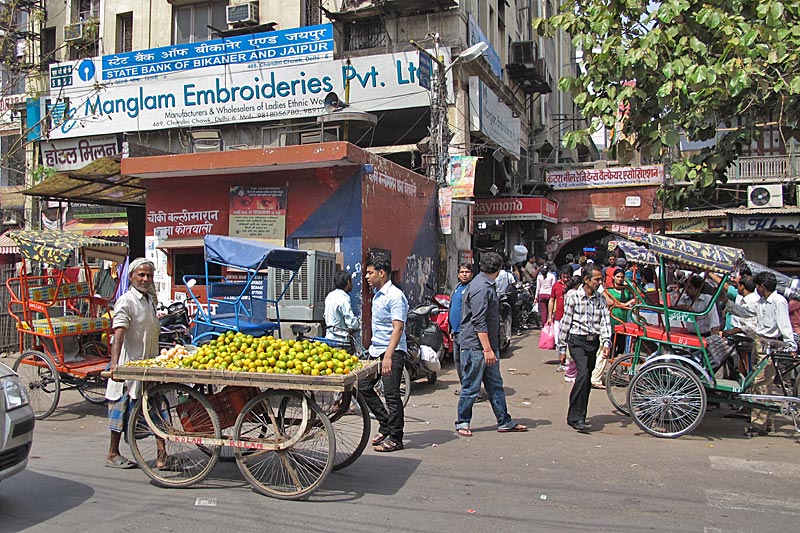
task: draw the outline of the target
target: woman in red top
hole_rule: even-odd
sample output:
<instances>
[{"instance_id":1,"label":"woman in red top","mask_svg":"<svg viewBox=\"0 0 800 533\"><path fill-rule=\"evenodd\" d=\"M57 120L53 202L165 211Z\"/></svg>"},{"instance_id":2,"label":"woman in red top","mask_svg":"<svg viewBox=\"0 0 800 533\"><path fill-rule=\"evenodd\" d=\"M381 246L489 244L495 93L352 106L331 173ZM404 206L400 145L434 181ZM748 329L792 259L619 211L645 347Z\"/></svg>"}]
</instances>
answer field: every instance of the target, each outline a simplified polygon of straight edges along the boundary
<instances>
[{"instance_id":1,"label":"woman in red top","mask_svg":"<svg viewBox=\"0 0 800 533\"><path fill-rule=\"evenodd\" d=\"M548 305L548 313L547 324L552 324L554 337L558 338L560 327L560 323L564 314L564 296L568 289L567 284L572 280L572 269L570 265L566 265L561 268L559 279L553 285ZM566 363L566 354L560 354L560 371Z\"/></svg>"}]
</instances>

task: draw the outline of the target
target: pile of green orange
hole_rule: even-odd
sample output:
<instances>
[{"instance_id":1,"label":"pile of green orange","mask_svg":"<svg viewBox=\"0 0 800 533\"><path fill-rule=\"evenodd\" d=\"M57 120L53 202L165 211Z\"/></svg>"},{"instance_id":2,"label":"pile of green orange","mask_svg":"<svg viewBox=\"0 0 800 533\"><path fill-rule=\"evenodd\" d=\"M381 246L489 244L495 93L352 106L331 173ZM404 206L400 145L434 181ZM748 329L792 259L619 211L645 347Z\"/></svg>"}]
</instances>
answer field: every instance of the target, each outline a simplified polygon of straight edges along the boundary
<instances>
[{"instance_id":1,"label":"pile of green orange","mask_svg":"<svg viewBox=\"0 0 800 533\"><path fill-rule=\"evenodd\" d=\"M315 376L337 374L347 374L361 367L358 358L341 349L332 347L324 343L306 340L301 341L276 339L271 336L255 337L241 333L227 332L216 339L179 358L153 365L202 370L215 369L233 371L284 374L309 375ZM147 366L143 360L136 366Z\"/></svg>"}]
</instances>

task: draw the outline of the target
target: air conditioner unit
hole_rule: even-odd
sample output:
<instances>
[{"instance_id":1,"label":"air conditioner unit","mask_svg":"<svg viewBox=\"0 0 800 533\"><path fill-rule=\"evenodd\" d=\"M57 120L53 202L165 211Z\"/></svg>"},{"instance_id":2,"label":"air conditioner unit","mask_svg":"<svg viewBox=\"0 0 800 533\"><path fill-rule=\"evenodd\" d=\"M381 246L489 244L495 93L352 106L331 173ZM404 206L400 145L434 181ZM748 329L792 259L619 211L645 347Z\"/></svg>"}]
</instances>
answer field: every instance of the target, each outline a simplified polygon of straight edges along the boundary
<instances>
[{"instance_id":1,"label":"air conditioner unit","mask_svg":"<svg viewBox=\"0 0 800 533\"><path fill-rule=\"evenodd\" d=\"M189 133L191 141L192 153L206 152L217 152L223 150L224 144L219 130L194 130Z\"/></svg>"},{"instance_id":2,"label":"air conditioner unit","mask_svg":"<svg viewBox=\"0 0 800 533\"><path fill-rule=\"evenodd\" d=\"M522 41L511 43L510 54L510 63L515 64L520 64L530 68L534 68L536 61L537 52L536 51L536 43L533 41Z\"/></svg>"},{"instance_id":3,"label":"air conditioner unit","mask_svg":"<svg viewBox=\"0 0 800 533\"><path fill-rule=\"evenodd\" d=\"M3 215L2 224L8 226L12 225L16 225L20 222L17 213L14 211L6 211Z\"/></svg>"},{"instance_id":4,"label":"air conditioner unit","mask_svg":"<svg viewBox=\"0 0 800 533\"><path fill-rule=\"evenodd\" d=\"M69 42L76 43L84 41L84 22L75 22L77 23L68 24L64 26L64 41Z\"/></svg>"},{"instance_id":5,"label":"air conditioner unit","mask_svg":"<svg viewBox=\"0 0 800 533\"><path fill-rule=\"evenodd\" d=\"M333 279L336 269L336 254L313 250L308 250L308 255L306 259L278 305L281 320L312 321L324 321L325 296L334 289ZM292 275L291 271L270 267L268 271L268 280L267 299L274 300L279 296ZM270 320L276 320L274 305L268 305L267 315Z\"/></svg>"},{"instance_id":6,"label":"air conditioner unit","mask_svg":"<svg viewBox=\"0 0 800 533\"><path fill-rule=\"evenodd\" d=\"M258 4L250 2L236 5L230 5L226 7L226 12L227 24L230 26L236 26L257 25L259 20L258 9Z\"/></svg>"},{"instance_id":7,"label":"air conditioner unit","mask_svg":"<svg viewBox=\"0 0 800 533\"><path fill-rule=\"evenodd\" d=\"M762 184L748 186L747 193L747 205L749 209L768 208L778 208L783 207L783 190L781 184Z\"/></svg>"}]
</instances>

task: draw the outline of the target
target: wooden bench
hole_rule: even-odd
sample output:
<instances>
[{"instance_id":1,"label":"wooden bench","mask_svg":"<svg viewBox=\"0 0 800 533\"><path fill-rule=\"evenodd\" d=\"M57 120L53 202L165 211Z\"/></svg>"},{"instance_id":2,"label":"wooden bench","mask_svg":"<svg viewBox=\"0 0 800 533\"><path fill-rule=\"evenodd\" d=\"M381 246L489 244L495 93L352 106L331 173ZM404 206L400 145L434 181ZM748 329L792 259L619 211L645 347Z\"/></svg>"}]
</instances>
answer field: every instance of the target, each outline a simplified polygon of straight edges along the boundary
<instances>
[{"instance_id":1,"label":"wooden bench","mask_svg":"<svg viewBox=\"0 0 800 533\"><path fill-rule=\"evenodd\" d=\"M614 331L619 334L635 337L644 337L648 339L691 347L698 348L707 346L705 340L698 337L694 334L682 328L671 328L668 334L663 326L649 325L640 325L632 322L628 322L623 324L619 324L614 327Z\"/></svg>"}]
</instances>

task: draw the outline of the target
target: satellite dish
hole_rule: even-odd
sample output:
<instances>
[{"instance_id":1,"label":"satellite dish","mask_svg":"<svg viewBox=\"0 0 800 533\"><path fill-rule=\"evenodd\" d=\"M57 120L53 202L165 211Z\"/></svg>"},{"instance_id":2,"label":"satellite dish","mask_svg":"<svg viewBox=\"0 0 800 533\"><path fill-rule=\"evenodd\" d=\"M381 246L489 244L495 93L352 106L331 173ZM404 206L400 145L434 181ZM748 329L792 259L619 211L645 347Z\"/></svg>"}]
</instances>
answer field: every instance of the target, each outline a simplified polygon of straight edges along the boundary
<instances>
[{"instance_id":1,"label":"satellite dish","mask_svg":"<svg viewBox=\"0 0 800 533\"><path fill-rule=\"evenodd\" d=\"M326 112L332 112L348 107L348 104L343 103L335 92L331 92L326 95L324 102L324 108Z\"/></svg>"}]
</instances>

